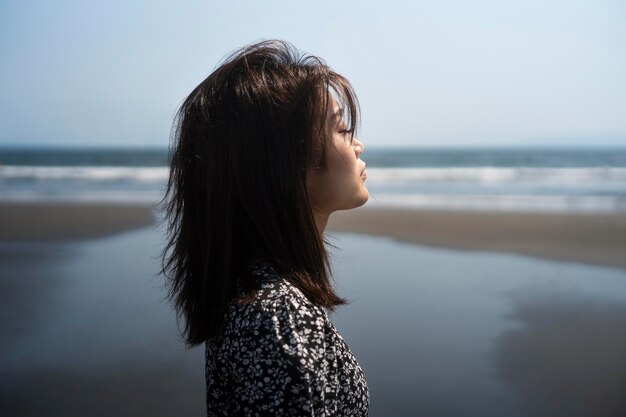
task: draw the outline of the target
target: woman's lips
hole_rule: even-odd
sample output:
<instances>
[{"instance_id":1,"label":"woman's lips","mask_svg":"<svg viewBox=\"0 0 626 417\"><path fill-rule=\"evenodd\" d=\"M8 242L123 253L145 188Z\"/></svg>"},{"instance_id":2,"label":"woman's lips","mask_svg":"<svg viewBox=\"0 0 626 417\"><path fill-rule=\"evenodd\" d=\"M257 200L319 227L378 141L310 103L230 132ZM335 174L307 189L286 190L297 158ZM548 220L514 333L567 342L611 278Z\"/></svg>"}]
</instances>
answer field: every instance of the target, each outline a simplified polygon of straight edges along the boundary
<instances>
[{"instance_id":1,"label":"woman's lips","mask_svg":"<svg viewBox=\"0 0 626 417\"><path fill-rule=\"evenodd\" d=\"M361 178L364 179L368 178L367 177L367 172L366 174L365 169L361 174Z\"/></svg>"}]
</instances>

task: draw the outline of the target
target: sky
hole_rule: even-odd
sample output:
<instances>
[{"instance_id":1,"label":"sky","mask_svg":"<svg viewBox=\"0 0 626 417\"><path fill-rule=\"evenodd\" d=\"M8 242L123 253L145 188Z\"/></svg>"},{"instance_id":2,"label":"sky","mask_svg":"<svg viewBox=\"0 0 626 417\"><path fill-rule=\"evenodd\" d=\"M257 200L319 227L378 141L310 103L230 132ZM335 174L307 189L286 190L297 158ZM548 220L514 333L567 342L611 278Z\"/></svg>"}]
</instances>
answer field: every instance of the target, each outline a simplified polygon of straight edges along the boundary
<instances>
[{"instance_id":1,"label":"sky","mask_svg":"<svg viewBox=\"0 0 626 417\"><path fill-rule=\"evenodd\" d=\"M4 1L0 2L0 146L31 145L165 147L168 143L175 111L192 89L211 73L228 53L246 44L265 39L286 39L304 53L319 56L351 82L360 101L362 116L359 139L371 147L544 146L626 146L626 3L620 0L548 0L324 1L102 1Z\"/></svg>"}]
</instances>

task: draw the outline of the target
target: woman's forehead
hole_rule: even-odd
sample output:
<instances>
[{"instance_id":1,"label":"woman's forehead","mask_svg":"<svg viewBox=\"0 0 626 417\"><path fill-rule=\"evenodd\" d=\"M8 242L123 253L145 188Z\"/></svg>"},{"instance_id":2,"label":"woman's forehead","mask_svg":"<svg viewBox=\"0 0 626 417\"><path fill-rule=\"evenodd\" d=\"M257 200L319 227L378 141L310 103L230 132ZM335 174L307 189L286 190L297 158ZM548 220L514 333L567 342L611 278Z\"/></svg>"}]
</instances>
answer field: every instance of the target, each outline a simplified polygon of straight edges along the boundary
<instances>
[{"instance_id":1,"label":"woman's forehead","mask_svg":"<svg viewBox=\"0 0 626 417\"><path fill-rule=\"evenodd\" d=\"M341 109L337 100L335 97L334 91L331 90L331 91L326 92L328 93L328 97L330 101L331 105L330 112L332 114L336 113L337 111L341 111Z\"/></svg>"},{"instance_id":2,"label":"woman's forehead","mask_svg":"<svg viewBox=\"0 0 626 417\"><path fill-rule=\"evenodd\" d=\"M331 116L336 119L341 119L343 115L343 110L333 96L331 99L332 105L331 112Z\"/></svg>"},{"instance_id":3,"label":"woman's forehead","mask_svg":"<svg viewBox=\"0 0 626 417\"><path fill-rule=\"evenodd\" d=\"M329 123L334 126L334 125L339 123L343 120L344 114L344 109L340 106L339 102L331 92L329 92L329 97L331 105L329 108Z\"/></svg>"}]
</instances>

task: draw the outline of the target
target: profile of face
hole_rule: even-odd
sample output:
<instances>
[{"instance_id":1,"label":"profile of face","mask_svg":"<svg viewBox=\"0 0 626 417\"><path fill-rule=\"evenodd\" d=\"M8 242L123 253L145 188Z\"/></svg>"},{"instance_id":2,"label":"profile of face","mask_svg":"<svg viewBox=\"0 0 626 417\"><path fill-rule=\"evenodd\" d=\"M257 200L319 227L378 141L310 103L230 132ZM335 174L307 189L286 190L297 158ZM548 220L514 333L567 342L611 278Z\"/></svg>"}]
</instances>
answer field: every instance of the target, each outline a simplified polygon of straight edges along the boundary
<instances>
[{"instance_id":1,"label":"profile of face","mask_svg":"<svg viewBox=\"0 0 626 417\"><path fill-rule=\"evenodd\" d=\"M326 147L326 168L310 170L307 176L307 185L311 203L313 208L318 214L329 215L334 211L351 209L361 206L367 202L369 194L365 184L365 163L359 158L364 149L364 145L355 137L351 142L349 133L345 131L346 127L341 116L341 110L336 100L332 97L332 114L331 118L332 132Z\"/></svg>"}]
</instances>

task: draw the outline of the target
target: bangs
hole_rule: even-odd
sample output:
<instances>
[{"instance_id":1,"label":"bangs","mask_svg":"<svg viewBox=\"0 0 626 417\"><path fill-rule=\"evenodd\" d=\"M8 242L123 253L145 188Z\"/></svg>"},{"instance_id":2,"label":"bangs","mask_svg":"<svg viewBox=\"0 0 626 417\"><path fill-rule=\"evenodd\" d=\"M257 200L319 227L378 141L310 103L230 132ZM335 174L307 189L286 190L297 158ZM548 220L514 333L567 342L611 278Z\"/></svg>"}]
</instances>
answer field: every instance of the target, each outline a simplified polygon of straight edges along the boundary
<instances>
[{"instance_id":1,"label":"bangs","mask_svg":"<svg viewBox=\"0 0 626 417\"><path fill-rule=\"evenodd\" d=\"M354 91L348 80L339 74L331 71L329 74L328 86L328 90L335 99L341 112L342 121L343 121L350 136L351 143L357 134L357 129L360 119L360 110L358 100Z\"/></svg>"},{"instance_id":2,"label":"bangs","mask_svg":"<svg viewBox=\"0 0 626 417\"><path fill-rule=\"evenodd\" d=\"M310 162L316 167L321 168L326 168L326 145L332 137L336 128L337 124L333 114L333 109L330 97L334 98L338 104L342 120L350 137L350 143L352 143L357 134L357 130L360 120L360 108L358 100L352 86L347 79L331 70L329 70L323 76L321 84L323 86L317 92L312 109L315 116L315 137L311 141L313 148L313 157Z\"/></svg>"}]
</instances>

